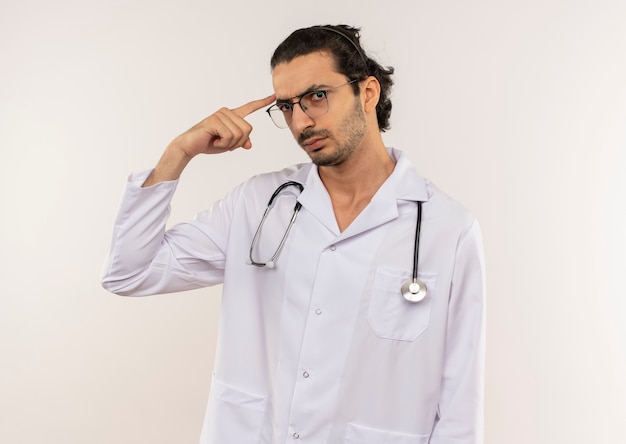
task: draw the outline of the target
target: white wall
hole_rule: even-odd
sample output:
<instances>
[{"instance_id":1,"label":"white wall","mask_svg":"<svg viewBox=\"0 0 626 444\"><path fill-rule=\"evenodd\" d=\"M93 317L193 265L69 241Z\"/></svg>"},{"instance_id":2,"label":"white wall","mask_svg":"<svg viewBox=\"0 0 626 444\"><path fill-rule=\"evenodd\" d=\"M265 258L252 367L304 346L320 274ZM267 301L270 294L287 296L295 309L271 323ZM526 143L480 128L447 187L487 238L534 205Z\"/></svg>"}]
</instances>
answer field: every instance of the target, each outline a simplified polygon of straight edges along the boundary
<instances>
[{"instance_id":1,"label":"white wall","mask_svg":"<svg viewBox=\"0 0 626 444\"><path fill-rule=\"evenodd\" d=\"M397 69L392 130L385 135L387 143L405 149L424 174L478 215L484 231L488 267L489 301L486 409L487 444L622 442L626 430L626 302L620 280L626 269L626 178L626 3L621 0L397 1L242 1L0 0L0 443L193 443L197 441L212 367L220 288L175 295L136 299L116 297L99 288L99 277L124 179L131 170L150 168L172 138L220 106L235 106L271 93L268 60L275 46L296 27L341 22L361 25L369 52ZM173 222L188 218L251 174L306 159L286 132L278 132L261 112L252 116L254 150L198 160L187 170L174 203Z\"/></svg>"}]
</instances>

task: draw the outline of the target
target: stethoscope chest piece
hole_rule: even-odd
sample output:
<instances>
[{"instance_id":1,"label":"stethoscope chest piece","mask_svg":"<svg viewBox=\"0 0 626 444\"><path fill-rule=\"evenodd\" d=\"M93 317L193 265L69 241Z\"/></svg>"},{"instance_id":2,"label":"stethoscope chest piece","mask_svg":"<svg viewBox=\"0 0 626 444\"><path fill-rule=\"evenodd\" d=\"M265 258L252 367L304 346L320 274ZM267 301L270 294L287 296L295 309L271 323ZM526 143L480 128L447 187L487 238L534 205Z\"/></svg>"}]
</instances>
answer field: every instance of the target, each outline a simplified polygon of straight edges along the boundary
<instances>
[{"instance_id":1,"label":"stethoscope chest piece","mask_svg":"<svg viewBox=\"0 0 626 444\"><path fill-rule=\"evenodd\" d=\"M414 279L405 282L401 287L401 291L404 298L409 302L414 303L422 301L426 297L427 289L426 285L422 281L418 279Z\"/></svg>"}]
</instances>

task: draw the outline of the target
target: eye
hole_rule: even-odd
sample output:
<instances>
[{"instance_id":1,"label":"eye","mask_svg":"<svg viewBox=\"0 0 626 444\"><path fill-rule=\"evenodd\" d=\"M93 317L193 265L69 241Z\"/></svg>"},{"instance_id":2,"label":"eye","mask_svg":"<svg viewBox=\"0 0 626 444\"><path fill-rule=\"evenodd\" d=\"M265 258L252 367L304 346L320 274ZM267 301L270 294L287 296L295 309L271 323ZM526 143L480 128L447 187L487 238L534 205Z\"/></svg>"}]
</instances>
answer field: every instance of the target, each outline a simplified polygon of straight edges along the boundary
<instances>
[{"instance_id":1,"label":"eye","mask_svg":"<svg viewBox=\"0 0 626 444\"><path fill-rule=\"evenodd\" d=\"M284 113L288 113L292 112L293 108L293 105L289 103L285 102L281 103L277 103L276 106L278 110Z\"/></svg>"},{"instance_id":2,"label":"eye","mask_svg":"<svg viewBox=\"0 0 626 444\"><path fill-rule=\"evenodd\" d=\"M324 99L326 96L326 91L322 90L318 90L311 93L310 94L310 99L313 101L318 101Z\"/></svg>"}]
</instances>

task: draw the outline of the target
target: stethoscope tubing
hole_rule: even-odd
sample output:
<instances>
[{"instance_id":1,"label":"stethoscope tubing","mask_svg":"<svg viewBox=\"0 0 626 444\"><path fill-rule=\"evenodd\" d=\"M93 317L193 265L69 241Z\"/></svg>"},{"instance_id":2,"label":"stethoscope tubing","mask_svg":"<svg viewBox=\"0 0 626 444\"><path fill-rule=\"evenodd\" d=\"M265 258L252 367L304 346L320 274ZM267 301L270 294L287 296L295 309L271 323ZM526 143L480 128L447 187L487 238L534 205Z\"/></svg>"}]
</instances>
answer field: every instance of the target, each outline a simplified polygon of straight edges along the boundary
<instances>
[{"instance_id":1,"label":"stethoscope tubing","mask_svg":"<svg viewBox=\"0 0 626 444\"><path fill-rule=\"evenodd\" d=\"M296 202L291 219L283 236L275 252L267 262L258 262L253 259L253 250L268 214L272 207L275 199L280 193L284 189L290 186L296 186L301 193L304 188L302 184L294 181L288 181L279 186L274 192L269 200L253 239L250 247L248 264L259 267L274 268L275 262L283 247L300 210L302 206L301 202Z\"/></svg>"},{"instance_id":2,"label":"stethoscope tubing","mask_svg":"<svg viewBox=\"0 0 626 444\"><path fill-rule=\"evenodd\" d=\"M414 255L412 279L403 283L401 287L401 293L407 302L414 303L421 302L426 297L427 289L425 283L418 278L419 251L421 226L422 220L422 202L417 200L417 216L414 246Z\"/></svg>"},{"instance_id":3,"label":"stethoscope tubing","mask_svg":"<svg viewBox=\"0 0 626 444\"><path fill-rule=\"evenodd\" d=\"M291 230L299 212L302 206L300 202L296 201L291 219L287 227L275 252L267 262L258 262L253 259L253 251L262 230L262 228L277 196L286 188L292 186L297 187L301 193L304 189L303 185L294 181L288 181L279 186L274 192L269 200L260 222L254 235L250 247L248 264L258 267L275 268L275 262L281 251ZM412 279L403 283L400 290L406 301L413 303L420 302L425 298L427 291L426 285L418 278L419 252L422 217L422 202L417 200L417 216L414 245L414 255L412 275Z\"/></svg>"},{"instance_id":4,"label":"stethoscope tubing","mask_svg":"<svg viewBox=\"0 0 626 444\"><path fill-rule=\"evenodd\" d=\"M412 276L415 281L418 277L418 271L419 253L420 237L422 217L422 201L417 201L418 210L415 234L414 249L414 255L413 274Z\"/></svg>"}]
</instances>

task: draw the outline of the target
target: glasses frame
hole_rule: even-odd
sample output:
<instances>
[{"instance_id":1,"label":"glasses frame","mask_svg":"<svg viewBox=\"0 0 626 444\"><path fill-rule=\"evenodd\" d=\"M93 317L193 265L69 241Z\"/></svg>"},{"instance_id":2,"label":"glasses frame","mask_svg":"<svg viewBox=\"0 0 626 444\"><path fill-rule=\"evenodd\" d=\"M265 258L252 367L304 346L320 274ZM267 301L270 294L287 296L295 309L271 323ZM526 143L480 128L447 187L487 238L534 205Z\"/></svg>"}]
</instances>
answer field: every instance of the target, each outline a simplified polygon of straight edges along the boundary
<instances>
[{"instance_id":1,"label":"glasses frame","mask_svg":"<svg viewBox=\"0 0 626 444\"><path fill-rule=\"evenodd\" d=\"M303 112L312 119L318 118L328 113L329 108L328 97L328 93L344 86L349 85L358 81L357 79L353 79L340 85L329 88L317 89L311 91L307 91L301 95L295 96L289 99L278 101L265 110L276 127L280 129L285 129L289 127L287 120L284 116L286 114L278 107L287 105L291 107L290 111L292 115L296 105L299 105ZM307 112L307 107L302 105L302 101L305 97L316 94L321 93L326 101L326 112L314 117ZM282 113L285 122L285 126L281 126L274 118L271 114L274 112Z\"/></svg>"}]
</instances>

